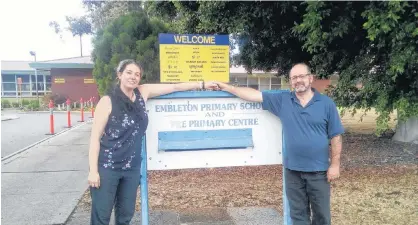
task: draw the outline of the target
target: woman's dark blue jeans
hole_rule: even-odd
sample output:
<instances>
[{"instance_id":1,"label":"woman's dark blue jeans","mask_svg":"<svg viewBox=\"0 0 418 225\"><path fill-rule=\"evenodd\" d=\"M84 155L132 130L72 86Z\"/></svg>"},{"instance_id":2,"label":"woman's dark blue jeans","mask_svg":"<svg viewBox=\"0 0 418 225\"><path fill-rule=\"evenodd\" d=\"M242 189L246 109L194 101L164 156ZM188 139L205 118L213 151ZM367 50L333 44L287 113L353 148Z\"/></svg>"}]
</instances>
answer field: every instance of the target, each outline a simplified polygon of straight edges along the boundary
<instances>
[{"instance_id":1,"label":"woman's dark blue jeans","mask_svg":"<svg viewBox=\"0 0 418 225\"><path fill-rule=\"evenodd\" d=\"M135 207L137 192L140 182L140 169L124 170L117 170L107 169L99 167L100 183L100 187L96 188L90 187L90 191L92 200L91 215L91 225L107 225L110 223L110 219L113 207L115 210L115 225L128 225L130 222L135 212Z\"/></svg>"}]
</instances>

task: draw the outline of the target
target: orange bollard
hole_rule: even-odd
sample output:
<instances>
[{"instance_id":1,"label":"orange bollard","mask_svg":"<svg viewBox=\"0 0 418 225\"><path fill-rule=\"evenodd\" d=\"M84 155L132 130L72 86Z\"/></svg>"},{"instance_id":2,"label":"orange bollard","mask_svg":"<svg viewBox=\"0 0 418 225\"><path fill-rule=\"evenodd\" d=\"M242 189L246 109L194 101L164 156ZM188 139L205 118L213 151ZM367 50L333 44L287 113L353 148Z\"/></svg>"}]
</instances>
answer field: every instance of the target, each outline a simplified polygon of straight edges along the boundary
<instances>
[{"instance_id":1,"label":"orange bollard","mask_svg":"<svg viewBox=\"0 0 418 225\"><path fill-rule=\"evenodd\" d=\"M81 98L80 101L81 115L81 120L78 122L84 122L84 105L83 98Z\"/></svg>"},{"instance_id":2,"label":"orange bollard","mask_svg":"<svg viewBox=\"0 0 418 225\"><path fill-rule=\"evenodd\" d=\"M71 128L71 116L70 107L71 109L70 104L71 104L70 99L67 98L66 105L67 103L67 120L68 126L65 128Z\"/></svg>"},{"instance_id":3,"label":"orange bollard","mask_svg":"<svg viewBox=\"0 0 418 225\"><path fill-rule=\"evenodd\" d=\"M54 104L52 100L51 99L48 106L50 110L50 131L49 135L53 135L54 133L54 117L53 112Z\"/></svg>"}]
</instances>

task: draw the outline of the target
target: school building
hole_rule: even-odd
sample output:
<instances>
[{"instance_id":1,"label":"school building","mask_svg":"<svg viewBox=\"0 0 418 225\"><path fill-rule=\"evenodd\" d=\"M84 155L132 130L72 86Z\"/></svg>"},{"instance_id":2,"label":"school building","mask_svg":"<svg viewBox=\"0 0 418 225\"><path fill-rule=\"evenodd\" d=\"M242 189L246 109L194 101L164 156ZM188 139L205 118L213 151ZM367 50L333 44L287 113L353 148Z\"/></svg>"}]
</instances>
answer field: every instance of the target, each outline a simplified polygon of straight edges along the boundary
<instances>
[{"instance_id":1,"label":"school building","mask_svg":"<svg viewBox=\"0 0 418 225\"><path fill-rule=\"evenodd\" d=\"M99 100L97 85L93 78L92 74L94 63L89 55L84 57L78 57L45 61L1 61L1 95L2 99L16 100L21 96L24 98L32 98L41 97L48 94L60 95L64 98L68 98L72 101L78 101L80 98L87 99L94 97ZM274 72L253 71L252 74L248 74L242 66L239 67L233 66L230 69L230 83L239 86L251 87L260 90L290 89L290 86L284 77L277 77ZM313 86L317 89L322 92L331 84L331 80L315 80Z\"/></svg>"},{"instance_id":2,"label":"school building","mask_svg":"<svg viewBox=\"0 0 418 225\"><path fill-rule=\"evenodd\" d=\"M93 65L92 59L88 56L86 57L78 57L44 61L1 61L1 68L2 86L1 95L2 99L16 100L21 96L26 99L38 96L42 97L48 94L60 96L65 99L68 98L72 101L77 101L81 98L88 99L92 97L99 98L97 87L92 75Z\"/></svg>"}]
</instances>

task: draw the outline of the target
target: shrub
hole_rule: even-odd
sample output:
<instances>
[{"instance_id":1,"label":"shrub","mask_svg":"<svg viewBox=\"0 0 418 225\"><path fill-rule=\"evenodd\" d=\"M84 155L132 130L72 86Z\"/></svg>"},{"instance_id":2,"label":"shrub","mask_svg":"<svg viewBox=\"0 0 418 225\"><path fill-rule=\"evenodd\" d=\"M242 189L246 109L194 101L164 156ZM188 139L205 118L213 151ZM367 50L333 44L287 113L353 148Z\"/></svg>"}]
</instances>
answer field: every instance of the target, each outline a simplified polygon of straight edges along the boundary
<instances>
[{"instance_id":1,"label":"shrub","mask_svg":"<svg viewBox=\"0 0 418 225\"><path fill-rule=\"evenodd\" d=\"M66 102L67 96L62 95L54 93L50 93L46 94L43 98L43 100L44 104L48 105L50 100L53 100L55 106L57 104L62 104Z\"/></svg>"},{"instance_id":2,"label":"shrub","mask_svg":"<svg viewBox=\"0 0 418 225\"><path fill-rule=\"evenodd\" d=\"M10 108L11 106L11 105L10 101L6 99L2 99L1 102L1 107L4 108Z\"/></svg>"},{"instance_id":3,"label":"shrub","mask_svg":"<svg viewBox=\"0 0 418 225\"><path fill-rule=\"evenodd\" d=\"M30 104L30 101L26 99L22 99L22 106L26 106Z\"/></svg>"},{"instance_id":4,"label":"shrub","mask_svg":"<svg viewBox=\"0 0 418 225\"><path fill-rule=\"evenodd\" d=\"M21 105L17 102L13 102L11 104L13 109L14 108L19 108L20 106Z\"/></svg>"}]
</instances>

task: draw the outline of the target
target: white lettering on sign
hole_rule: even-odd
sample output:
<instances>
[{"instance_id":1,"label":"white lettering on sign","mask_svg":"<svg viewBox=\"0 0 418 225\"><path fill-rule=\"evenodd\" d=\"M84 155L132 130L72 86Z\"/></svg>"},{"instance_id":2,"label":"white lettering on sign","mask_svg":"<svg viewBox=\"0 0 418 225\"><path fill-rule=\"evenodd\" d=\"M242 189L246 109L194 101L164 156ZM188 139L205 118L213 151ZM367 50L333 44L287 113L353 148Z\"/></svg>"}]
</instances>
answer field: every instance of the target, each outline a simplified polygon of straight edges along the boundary
<instances>
[{"instance_id":1,"label":"white lettering on sign","mask_svg":"<svg viewBox=\"0 0 418 225\"><path fill-rule=\"evenodd\" d=\"M174 128L212 128L229 126L230 127L253 126L259 125L259 119L253 116L247 116L243 118L233 118L225 119L226 115L231 113L236 115L239 114L244 115L248 112L262 109L261 103L254 103L250 102L240 103L199 103L191 104L189 100L186 104L158 104L154 106L155 113L188 113L192 112L197 114L187 114L188 118L180 121L170 121L171 127ZM200 119L189 119L195 117L202 117L201 112L204 112L204 118ZM181 117L181 114L177 115Z\"/></svg>"}]
</instances>

